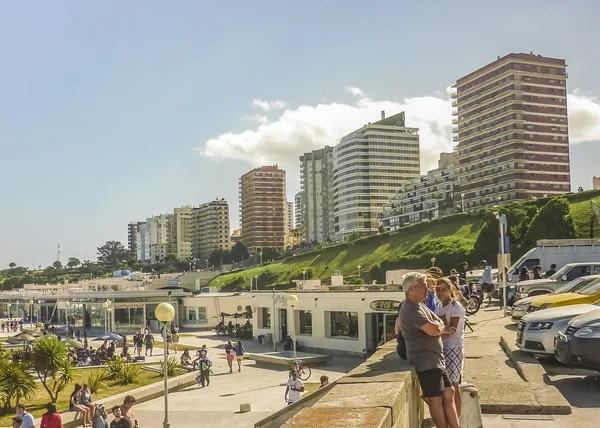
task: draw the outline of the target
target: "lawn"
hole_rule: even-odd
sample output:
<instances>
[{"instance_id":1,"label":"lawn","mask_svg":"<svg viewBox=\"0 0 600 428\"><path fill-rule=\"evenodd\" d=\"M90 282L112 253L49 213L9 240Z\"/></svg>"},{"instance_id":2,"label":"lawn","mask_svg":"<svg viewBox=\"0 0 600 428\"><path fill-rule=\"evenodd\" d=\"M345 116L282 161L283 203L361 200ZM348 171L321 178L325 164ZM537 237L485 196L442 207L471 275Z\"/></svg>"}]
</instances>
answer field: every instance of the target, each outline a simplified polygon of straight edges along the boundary
<instances>
[{"instance_id":1,"label":"lawn","mask_svg":"<svg viewBox=\"0 0 600 428\"><path fill-rule=\"evenodd\" d=\"M93 396L94 401L95 401L143 386L162 381L162 377L158 373L147 370L142 370L137 382L129 385L120 385L113 381L105 381L106 386ZM69 407L69 397L73 390L72 386L76 383L82 384L87 383L87 379L93 373L103 372L105 368L95 368L93 369L75 369L73 382L64 389L59 395L57 406L59 412L66 411ZM50 401L47 393L43 386L38 381L38 387L32 396L22 401L25 402L30 412L36 418L40 417L46 411L44 406ZM10 415L0 416L0 427L11 427L11 419L15 415L11 413Z\"/></svg>"},{"instance_id":2,"label":"lawn","mask_svg":"<svg viewBox=\"0 0 600 428\"><path fill-rule=\"evenodd\" d=\"M304 383L305 390L304 395L310 394L318 390L320 386L320 383Z\"/></svg>"},{"instance_id":3,"label":"lawn","mask_svg":"<svg viewBox=\"0 0 600 428\"><path fill-rule=\"evenodd\" d=\"M582 238L589 238L590 226L590 217L592 213L590 200L571 203L570 208L570 213L577 233L577 237ZM596 223L594 231L594 238L600 238L600 225ZM592 199L600 206L600 196Z\"/></svg>"}]
</instances>

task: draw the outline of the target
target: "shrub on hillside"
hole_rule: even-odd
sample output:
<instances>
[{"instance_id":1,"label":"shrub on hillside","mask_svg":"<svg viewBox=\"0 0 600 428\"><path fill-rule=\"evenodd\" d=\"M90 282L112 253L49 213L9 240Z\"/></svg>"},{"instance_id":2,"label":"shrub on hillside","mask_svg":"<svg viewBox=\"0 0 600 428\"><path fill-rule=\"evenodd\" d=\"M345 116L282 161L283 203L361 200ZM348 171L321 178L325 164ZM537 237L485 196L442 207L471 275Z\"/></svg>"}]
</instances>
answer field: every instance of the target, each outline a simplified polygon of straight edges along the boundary
<instances>
[{"instance_id":1,"label":"shrub on hillside","mask_svg":"<svg viewBox=\"0 0 600 428\"><path fill-rule=\"evenodd\" d=\"M523 239L523 245L528 248L534 247L538 239L571 239L576 237L576 233L572 218L569 213L570 206L566 198L562 197L555 197L539 211L532 221Z\"/></svg>"}]
</instances>

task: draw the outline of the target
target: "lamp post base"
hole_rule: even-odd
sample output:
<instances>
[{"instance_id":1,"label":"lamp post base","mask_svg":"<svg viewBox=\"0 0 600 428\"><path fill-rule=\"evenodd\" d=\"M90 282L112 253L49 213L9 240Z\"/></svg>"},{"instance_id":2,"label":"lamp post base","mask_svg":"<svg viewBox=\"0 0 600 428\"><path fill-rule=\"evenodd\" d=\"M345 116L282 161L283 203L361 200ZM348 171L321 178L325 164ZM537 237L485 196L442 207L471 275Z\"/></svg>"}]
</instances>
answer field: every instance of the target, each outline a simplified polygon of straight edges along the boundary
<instances>
[{"instance_id":1,"label":"lamp post base","mask_svg":"<svg viewBox=\"0 0 600 428\"><path fill-rule=\"evenodd\" d=\"M170 421L167 419L166 418L163 422L163 428L170 428Z\"/></svg>"}]
</instances>

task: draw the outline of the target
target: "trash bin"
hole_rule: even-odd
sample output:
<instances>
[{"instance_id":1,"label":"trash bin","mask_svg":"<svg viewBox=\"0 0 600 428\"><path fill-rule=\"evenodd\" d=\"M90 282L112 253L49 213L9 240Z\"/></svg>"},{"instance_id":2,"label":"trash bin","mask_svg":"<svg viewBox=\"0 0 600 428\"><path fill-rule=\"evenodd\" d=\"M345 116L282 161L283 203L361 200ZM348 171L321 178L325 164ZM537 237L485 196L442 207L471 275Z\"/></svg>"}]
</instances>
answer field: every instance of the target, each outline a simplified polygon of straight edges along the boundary
<instances>
[{"instance_id":1,"label":"trash bin","mask_svg":"<svg viewBox=\"0 0 600 428\"><path fill-rule=\"evenodd\" d=\"M264 340L264 335L259 335L258 338L258 342L259 344L263 344Z\"/></svg>"},{"instance_id":2,"label":"trash bin","mask_svg":"<svg viewBox=\"0 0 600 428\"><path fill-rule=\"evenodd\" d=\"M266 336L266 343L268 344L272 344L273 342L273 334L271 333L267 333Z\"/></svg>"}]
</instances>

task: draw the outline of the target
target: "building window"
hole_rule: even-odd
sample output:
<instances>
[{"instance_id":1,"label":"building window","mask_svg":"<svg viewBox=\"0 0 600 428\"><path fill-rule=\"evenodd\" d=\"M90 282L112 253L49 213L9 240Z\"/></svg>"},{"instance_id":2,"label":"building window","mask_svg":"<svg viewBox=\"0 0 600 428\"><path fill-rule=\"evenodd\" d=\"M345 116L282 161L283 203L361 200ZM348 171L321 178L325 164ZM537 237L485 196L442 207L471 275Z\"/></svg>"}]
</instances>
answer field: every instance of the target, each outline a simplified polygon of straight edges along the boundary
<instances>
[{"instance_id":1,"label":"building window","mask_svg":"<svg viewBox=\"0 0 600 428\"><path fill-rule=\"evenodd\" d=\"M329 312L330 330L330 337L346 337L354 339L358 339L358 312Z\"/></svg>"},{"instance_id":2,"label":"building window","mask_svg":"<svg viewBox=\"0 0 600 428\"><path fill-rule=\"evenodd\" d=\"M268 308L263 307L257 309L258 315L258 324L259 328L267 329L271 328L271 318L270 309Z\"/></svg>"},{"instance_id":3,"label":"building window","mask_svg":"<svg viewBox=\"0 0 600 428\"><path fill-rule=\"evenodd\" d=\"M297 320L299 327L299 334L304 335L312 335L312 311L307 311L301 310L296 312Z\"/></svg>"}]
</instances>

